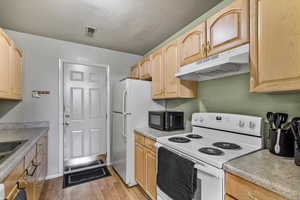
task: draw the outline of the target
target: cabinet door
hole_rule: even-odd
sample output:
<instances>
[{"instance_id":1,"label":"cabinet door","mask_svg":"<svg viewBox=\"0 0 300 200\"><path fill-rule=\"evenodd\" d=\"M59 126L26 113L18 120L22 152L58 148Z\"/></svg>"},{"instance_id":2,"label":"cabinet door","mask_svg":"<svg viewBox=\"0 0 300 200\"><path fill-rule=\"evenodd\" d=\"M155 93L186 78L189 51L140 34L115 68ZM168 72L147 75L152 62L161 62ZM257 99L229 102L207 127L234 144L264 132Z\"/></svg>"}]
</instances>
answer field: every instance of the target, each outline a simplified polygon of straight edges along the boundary
<instances>
[{"instance_id":1,"label":"cabinet door","mask_svg":"<svg viewBox=\"0 0 300 200\"><path fill-rule=\"evenodd\" d=\"M232 4L222 10L212 17L207 20L207 28L208 56L210 56L221 52L238 46L249 42L249 0L235 0Z\"/></svg>"},{"instance_id":2,"label":"cabinet door","mask_svg":"<svg viewBox=\"0 0 300 200\"><path fill-rule=\"evenodd\" d=\"M146 154L143 146L140 145L136 143L135 146L135 177L137 182L142 188L146 190L146 177L145 158Z\"/></svg>"},{"instance_id":3,"label":"cabinet door","mask_svg":"<svg viewBox=\"0 0 300 200\"><path fill-rule=\"evenodd\" d=\"M164 61L165 77L164 75L165 81L165 89L164 87L165 97L167 98L176 97L178 94L178 89L180 80L177 78L176 78L175 74L177 73L179 65L178 64L178 49L177 42L175 41L163 48Z\"/></svg>"},{"instance_id":4,"label":"cabinet door","mask_svg":"<svg viewBox=\"0 0 300 200\"><path fill-rule=\"evenodd\" d=\"M189 64L206 57L206 53L205 49L206 43L206 27L205 23L202 23L195 28L184 35L178 39L179 46L180 50L180 65L183 66Z\"/></svg>"},{"instance_id":5,"label":"cabinet door","mask_svg":"<svg viewBox=\"0 0 300 200\"><path fill-rule=\"evenodd\" d=\"M145 61L141 61L139 64L139 69L140 79L142 79L143 80L145 76L145 73L143 63Z\"/></svg>"},{"instance_id":6,"label":"cabinet door","mask_svg":"<svg viewBox=\"0 0 300 200\"><path fill-rule=\"evenodd\" d=\"M152 55L151 61L152 69L152 98L155 99L163 98L164 82L163 84L164 77L163 67L164 69L163 62L162 50L160 50L158 51Z\"/></svg>"},{"instance_id":7,"label":"cabinet door","mask_svg":"<svg viewBox=\"0 0 300 200\"><path fill-rule=\"evenodd\" d=\"M18 49L14 47L11 49L10 59L11 63L10 67L11 69L10 73L12 96L17 99L22 99L22 58L22 52Z\"/></svg>"},{"instance_id":8,"label":"cabinet door","mask_svg":"<svg viewBox=\"0 0 300 200\"><path fill-rule=\"evenodd\" d=\"M150 58L146 57L148 58L146 58L140 63L141 77L142 80L150 80L151 78L151 65Z\"/></svg>"},{"instance_id":9,"label":"cabinet door","mask_svg":"<svg viewBox=\"0 0 300 200\"><path fill-rule=\"evenodd\" d=\"M157 183L157 179L156 160L156 156L154 152L147 150L146 157L146 167L147 165L146 172L146 188L147 194L152 198L150 199L155 200L157 196L157 190L156 192Z\"/></svg>"},{"instance_id":10,"label":"cabinet door","mask_svg":"<svg viewBox=\"0 0 300 200\"><path fill-rule=\"evenodd\" d=\"M11 90L10 73L10 54L11 42L7 35L6 35L2 29L0 29L0 98L10 98L11 94Z\"/></svg>"},{"instance_id":11,"label":"cabinet door","mask_svg":"<svg viewBox=\"0 0 300 200\"><path fill-rule=\"evenodd\" d=\"M250 90L253 92L268 92L291 91L300 90L300 44L300 25L299 21L300 17L300 0L278 0L274 1L270 0L254 0L250 2L251 10L251 48L250 52L251 62L251 73Z\"/></svg>"}]
</instances>

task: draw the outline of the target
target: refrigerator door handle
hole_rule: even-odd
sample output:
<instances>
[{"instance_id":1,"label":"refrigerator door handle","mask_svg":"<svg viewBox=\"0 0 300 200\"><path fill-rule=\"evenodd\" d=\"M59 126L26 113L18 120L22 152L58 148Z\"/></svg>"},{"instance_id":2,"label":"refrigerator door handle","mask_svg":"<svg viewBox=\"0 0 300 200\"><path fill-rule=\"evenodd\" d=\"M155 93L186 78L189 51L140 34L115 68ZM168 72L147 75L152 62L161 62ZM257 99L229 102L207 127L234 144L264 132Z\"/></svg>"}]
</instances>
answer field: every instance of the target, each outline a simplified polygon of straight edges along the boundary
<instances>
[{"instance_id":1,"label":"refrigerator door handle","mask_svg":"<svg viewBox=\"0 0 300 200\"><path fill-rule=\"evenodd\" d=\"M122 107L123 106L122 110L123 114L123 133L122 133L124 138L125 136L126 138L126 114L127 116L126 111L126 100L127 90L125 90L124 89L122 98L123 102L123 103Z\"/></svg>"},{"instance_id":2,"label":"refrigerator door handle","mask_svg":"<svg viewBox=\"0 0 300 200\"><path fill-rule=\"evenodd\" d=\"M122 109L123 115L126 111L126 100L127 90L124 90L122 96Z\"/></svg>"}]
</instances>

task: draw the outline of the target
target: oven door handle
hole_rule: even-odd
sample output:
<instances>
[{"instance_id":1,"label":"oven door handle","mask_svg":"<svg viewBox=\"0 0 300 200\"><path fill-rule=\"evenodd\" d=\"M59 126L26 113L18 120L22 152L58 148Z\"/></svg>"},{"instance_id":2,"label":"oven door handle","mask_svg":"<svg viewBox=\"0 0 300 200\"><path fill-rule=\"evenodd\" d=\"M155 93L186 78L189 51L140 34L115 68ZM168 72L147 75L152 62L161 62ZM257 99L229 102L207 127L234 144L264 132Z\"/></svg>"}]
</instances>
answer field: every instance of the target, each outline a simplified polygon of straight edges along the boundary
<instances>
[{"instance_id":1,"label":"oven door handle","mask_svg":"<svg viewBox=\"0 0 300 200\"><path fill-rule=\"evenodd\" d=\"M211 176L219 179L220 177L219 173L217 172L213 169L207 166L206 166L203 164L196 163L194 167L198 172L197 171L197 175L200 170L201 172Z\"/></svg>"}]
</instances>

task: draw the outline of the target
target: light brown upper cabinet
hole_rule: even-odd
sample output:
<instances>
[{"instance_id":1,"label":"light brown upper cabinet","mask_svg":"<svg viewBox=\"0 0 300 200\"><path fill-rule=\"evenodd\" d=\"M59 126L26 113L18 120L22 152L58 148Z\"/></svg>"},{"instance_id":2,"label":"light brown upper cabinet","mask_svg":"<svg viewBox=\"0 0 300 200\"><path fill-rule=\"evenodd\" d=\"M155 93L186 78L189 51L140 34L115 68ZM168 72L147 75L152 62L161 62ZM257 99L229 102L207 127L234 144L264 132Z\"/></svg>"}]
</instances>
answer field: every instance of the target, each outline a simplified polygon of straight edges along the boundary
<instances>
[{"instance_id":1,"label":"light brown upper cabinet","mask_svg":"<svg viewBox=\"0 0 300 200\"><path fill-rule=\"evenodd\" d=\"M139 79L140 77L140 69L139 64L135 64L137 65L132 66L130 70L130 78Z\"/></svg>"},{"instance_id":2,"label":"light brown upper cabinet","mask_svg":"<svg viewBox=\"0 0 300 200\"><path fill-rule=\"evenodd\" d=\"M178 39L178 43L180 51L180 64L181 66L192 63L198 60L202 59L206 57L206 24L202 23L187 33L182 36Z\"/></svg>"},{"instance_id":3,"label":"light brown upper cabinet","mask_svg":"<svg viewBox=\"0 0 300 200\"><path fill-rule=\"evenodd\" d=\"M152 98L155 99L159 99L164 97L164 90L163 92L164 86L164 81L163 56L161 48L160 50L151 55L152 74Z\"/></svg>"},{"instance_id":4,"label":"light brown upper cabinet","mask_svg":"<svg viewBox=\"0 0 300 200\"><path fill-rule=\"evenodd\" d=\"M11 84L12 88L11 92L13 97L17 99L22 99L22 79L23 81L22 72L22 54L21 50L15 47L11 48Z\"/></svg>"},{"instance_id":5,"label":"light brown upper cabinet","mask_svg":"<svg viewBox=\"0 0 300 200\"><path fill-rule=\"evenodd\" d=\"M179 61L180 60L179 55L179 50L178 45L176 40L163 47L163 49L164 71L164 82L165 80L163 97L166 98L195 98L197 95L197 83L192 81L188 81L182 80L176 77L176 73L178 72L180 66Z\"/></svg>"},{"instance_id":6,"label":"light brown upper cabinet","mask_svg":"<svg viewBox=\"0 0 300 200\"><path fill-rule=\"evenodd\" d=\"M207 55L210 56L227 50L249 42L249 0L235 0L233 3L223 9L213 16L207 20Z\"/></svg>"},{"instance_id":7,"label":"light brown upper cabinet","mask_svg":"<svg viewBox=\"0 0 300 200\"><path fill-rule=\"evenodd\" d=\"M143 59L140 63L140 79L145 80L151 80L152 76L152 72L151 65L150 57L147 57Z\"/></svg>"},{"instance_id":8,"label":"light brown upper cabinet","mask_svg":"<svg viewBox=\"0 0 300 200\"><path fill-rule=\"evenodd\" d=\"M275 0L251 0L250 7L251 13L250 32L251 48L250 52L251 56L251 73L250 90L253 92L270 92L291 91L300 90L300 27L300 0Z\"/></svg>"},{"instance_id":9,"label":"light brown upper cabinet","mask_svg":"<svg viewBox=\"0 0 300 200\"><path fill-rule=\"evenodd\" d=\"M22 54L20 50L16 48L12 40L8 37L4 31L0 28L0 99L22 100Z\"/></svg>"}]
</instances>

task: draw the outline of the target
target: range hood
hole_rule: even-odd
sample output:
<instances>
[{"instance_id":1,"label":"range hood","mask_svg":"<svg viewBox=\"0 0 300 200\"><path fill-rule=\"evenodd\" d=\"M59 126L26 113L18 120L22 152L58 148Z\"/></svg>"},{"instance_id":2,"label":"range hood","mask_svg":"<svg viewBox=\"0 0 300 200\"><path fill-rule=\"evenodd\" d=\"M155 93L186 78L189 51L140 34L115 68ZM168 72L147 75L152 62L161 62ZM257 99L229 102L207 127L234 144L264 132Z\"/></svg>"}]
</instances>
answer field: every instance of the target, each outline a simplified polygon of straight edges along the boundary
<instances>
[{"instance_id":1,"label":"range hood","mask_svg":"<svg viewBox=\"0 0 300 200\"><path fill-rule=\"evenodd\" d=\"M214 79L241 74L249 72L249 44L244 45L224 52L193 63L185 66L181 67L179 73L176 74L176 77L186 80L202 81Z\"/></svg>"}]
</instances>

